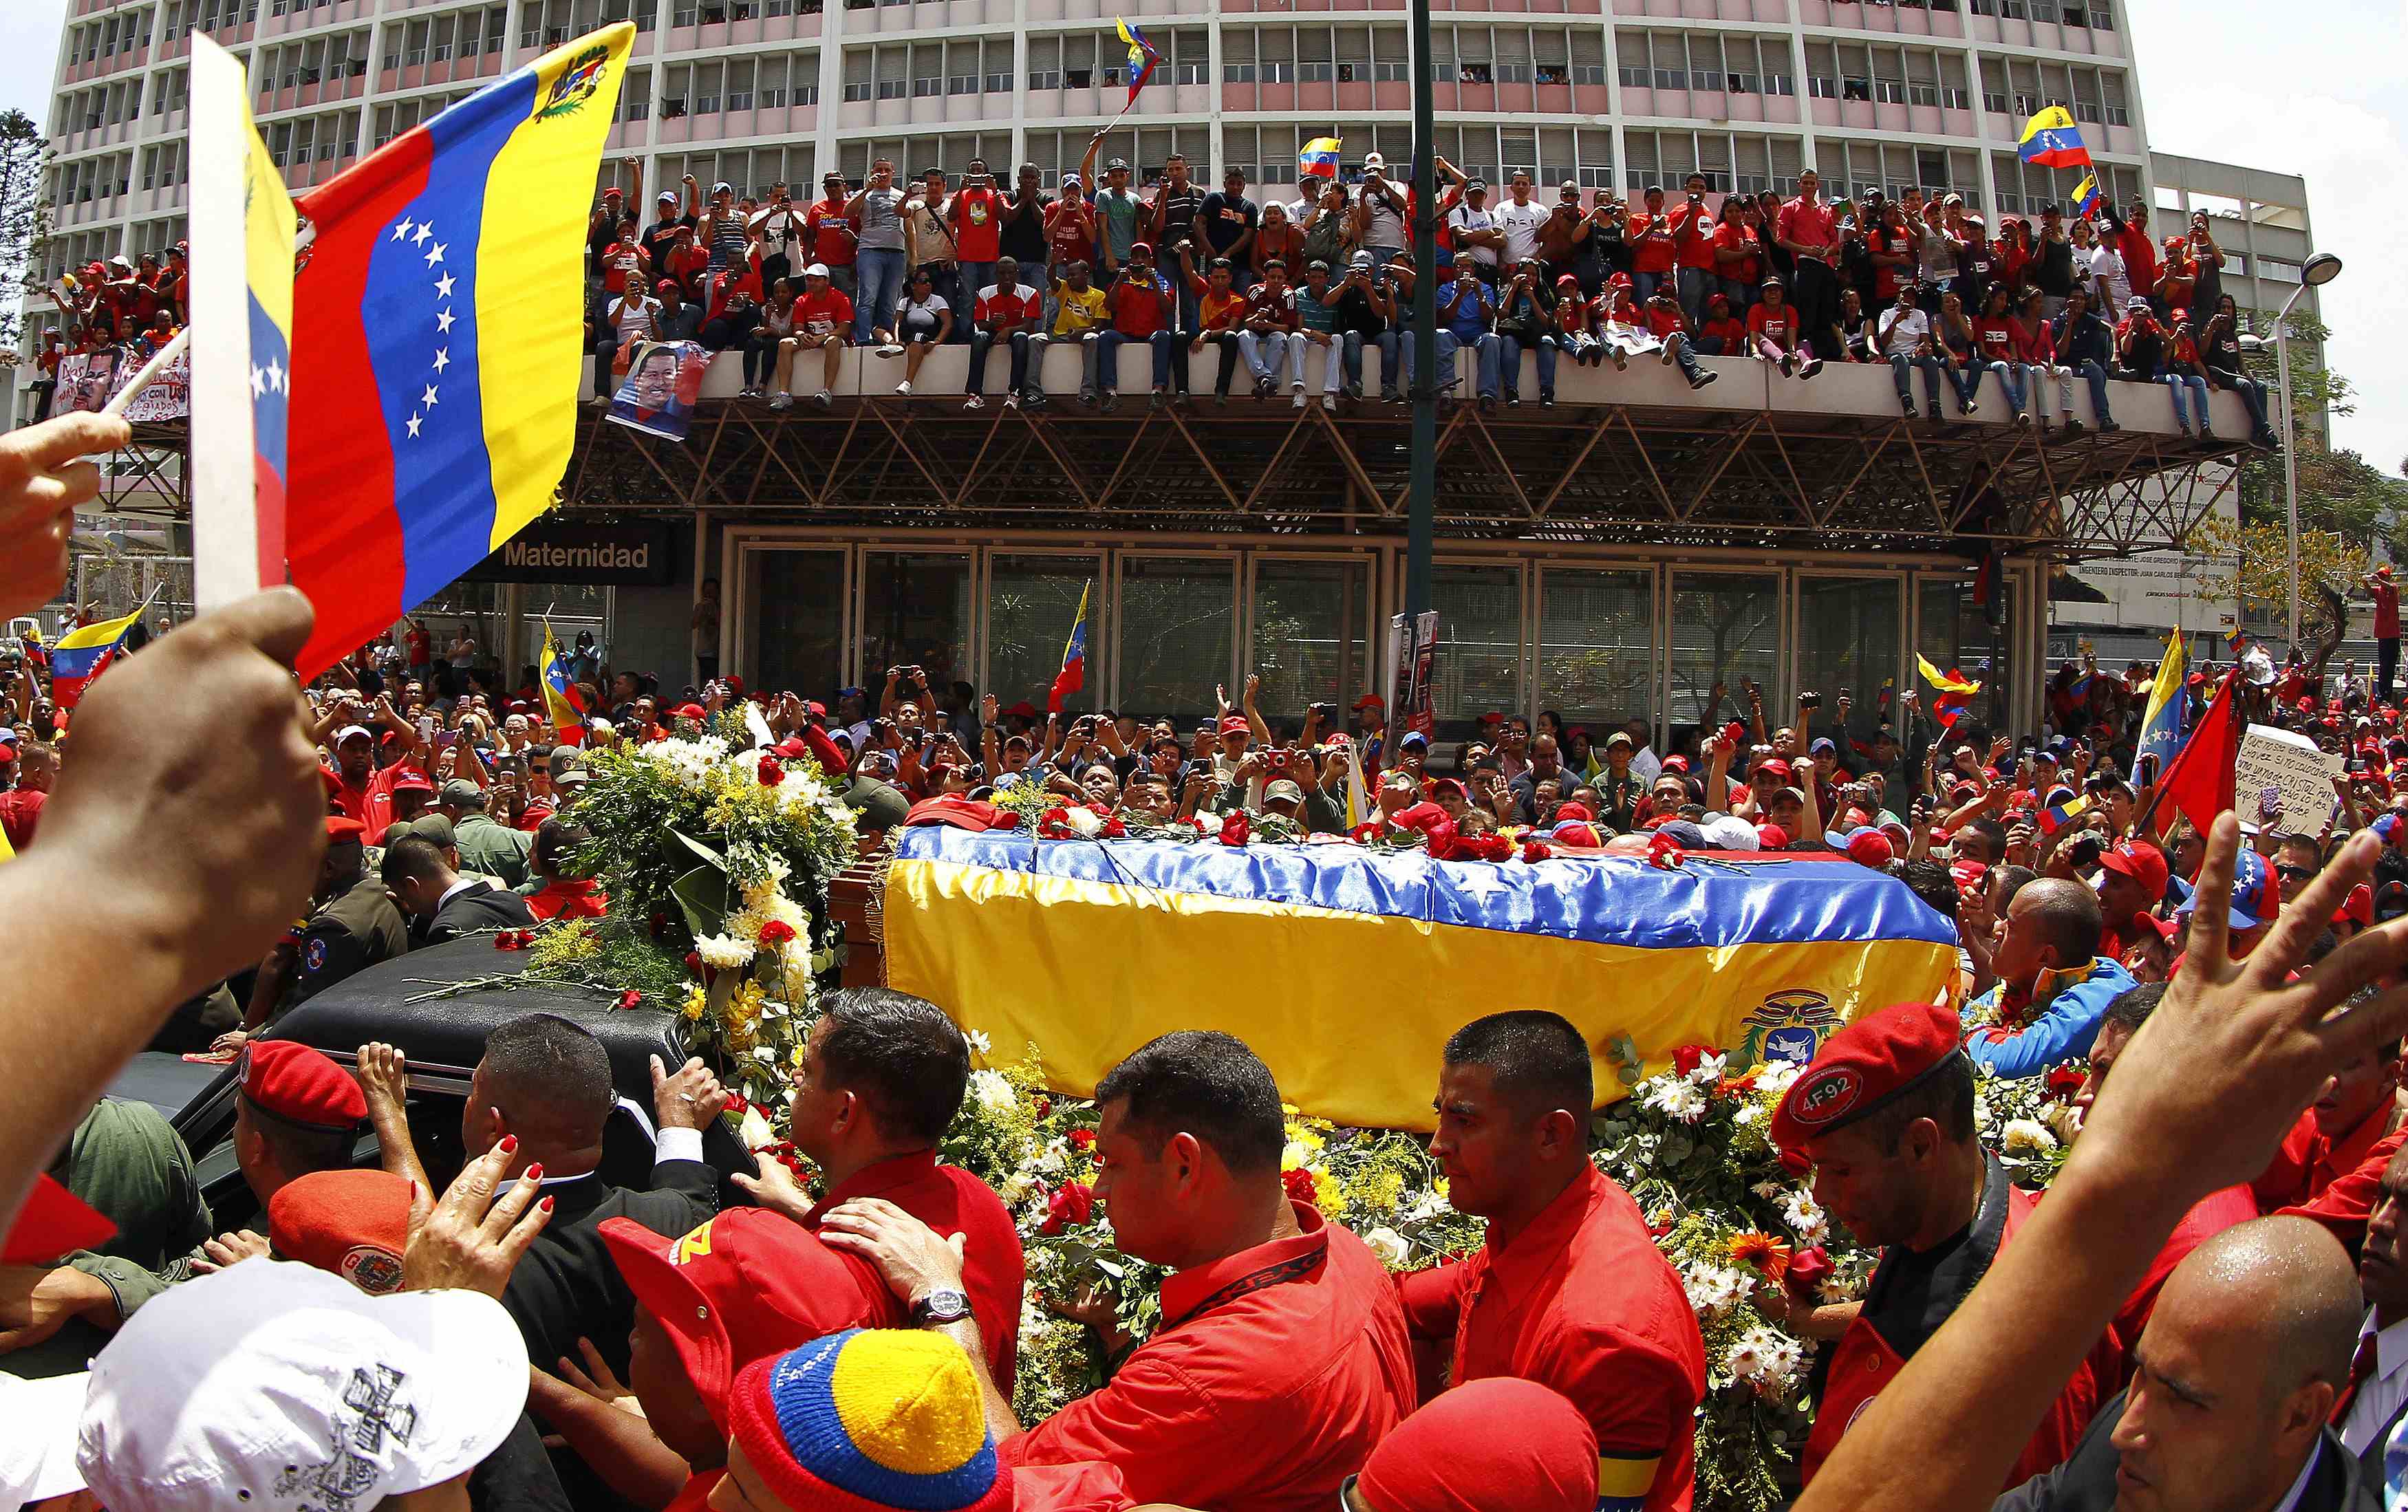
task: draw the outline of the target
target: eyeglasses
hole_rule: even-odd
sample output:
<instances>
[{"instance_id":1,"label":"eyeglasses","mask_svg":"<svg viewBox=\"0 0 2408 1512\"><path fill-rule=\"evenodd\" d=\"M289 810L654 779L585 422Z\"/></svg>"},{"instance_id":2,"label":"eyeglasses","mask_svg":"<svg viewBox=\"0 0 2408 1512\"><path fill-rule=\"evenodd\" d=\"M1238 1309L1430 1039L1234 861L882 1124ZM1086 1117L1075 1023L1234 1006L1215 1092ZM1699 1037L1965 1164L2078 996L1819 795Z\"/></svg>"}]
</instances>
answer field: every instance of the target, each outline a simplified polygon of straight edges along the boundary
<instances>
[{"instance_id":1,"label":"eyeglasses","mask_svg":"<svg viewBox=\"0 0 2408 1512\"><path fill-rule=\"evenodd\" d=\"M2289 881L2303 883L2313 879L2316 874L2315 870L2306 867L2294 865L2277 865L2274 869L2279 876Z\"/></svg>"}]
</instances>

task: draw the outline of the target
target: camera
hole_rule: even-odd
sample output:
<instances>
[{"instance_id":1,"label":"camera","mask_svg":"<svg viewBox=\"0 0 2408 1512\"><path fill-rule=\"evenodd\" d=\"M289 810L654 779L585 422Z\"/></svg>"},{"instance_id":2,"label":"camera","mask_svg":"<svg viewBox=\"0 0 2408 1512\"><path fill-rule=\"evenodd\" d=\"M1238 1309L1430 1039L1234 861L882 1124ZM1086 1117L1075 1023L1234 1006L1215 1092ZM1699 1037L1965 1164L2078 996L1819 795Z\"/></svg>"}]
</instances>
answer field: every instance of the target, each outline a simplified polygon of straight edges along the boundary
<instances>
[{"instance_id":1,"label":"camera","mask_svg":"<svg viewBox=\"0 0 2408 1512\"><path fill-rule=\"evenodd\" d=\"M1819 707L1821 704L1821 695L1817 692L1810 692L1799 694L1799 706L1805 708L1813 708Z\"/></svg>"},{"instance_id":2,"label":"camera","mask_svg":"<svg viewBox=\"0 0 2408 1512\"><path fill-rule=\"evenodd\" d=\"M2070 852L2072 864L2077 868L2086 868L2097 863L2101 854L2101 843L2095 834L2088 834L2075 842Z\"/></svg>"}]
</instances>

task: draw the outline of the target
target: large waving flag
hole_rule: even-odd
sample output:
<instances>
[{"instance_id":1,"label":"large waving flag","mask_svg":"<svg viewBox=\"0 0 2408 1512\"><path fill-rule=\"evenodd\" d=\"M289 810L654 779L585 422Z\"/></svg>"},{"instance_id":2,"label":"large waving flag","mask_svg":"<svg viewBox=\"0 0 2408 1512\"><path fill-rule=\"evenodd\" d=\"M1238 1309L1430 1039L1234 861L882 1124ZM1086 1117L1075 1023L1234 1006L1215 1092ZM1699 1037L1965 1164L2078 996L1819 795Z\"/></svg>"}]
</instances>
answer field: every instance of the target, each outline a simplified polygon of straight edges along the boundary
<instances>
[{"instance_id":1,"label":"large waving flag","mask_svg":"<svg viewBox=\"0 0 2408 1512\"><path fill-rule=\"evenodd\" d=\"M2156 755L2157 772L2165 771L2183 744L2186 721L2187 651L2178 625L2173 631L2160 663L2146 705L2136 755Z\"/></svg>"},{"instance_id":2,"label":"large waving flag","mask_svg":"<svg viewBox=\"0 0 2408 1512\"><path fill-rule=\"evenodd\" d=\"M191 298L194 330L191 448L195 602L204 610L284 580L287 450L296 225L294 206L251 118L244 65L197 32L193 37L191 155Z\"/></svg>"},{"instance_id":3,"label":"large waving flag","mask_svg":"<svg viewBox=\"0 0 2408 1512\"><path fill-rule=\"evenodd\" d=\"M559 649L547 618L545 621L540 680L548 722L552 724L562 743L581 747L586 737L586 710L582 692L572 676L566 657Z\"/></svg>"},{"instance_id":4,"label":"large waving flag","mask_svg":"<svg viewBox=\"0 0 2408 1512\"><path fill-rule=\"evenodd\" d=\"M1921 675L1939 695L1933 700L1932 710L1935 719L1944 730L1952 728L1969 706L1971 699L1981 692L1982 684L1953 668L1943 673L1918 653L1916 660Z\"/></svg>"},{"instance_id":5,"label":"large waving flag","mask_svg":"<svg viewBox=\"0 0 2408 1512\"><path fill-rule=\"evenodd\" d=\"M1119 37L1128 48L1127 98L1123 114L1134 104L1140 92L1159 61L1159 53L1145 38L1140 29L1124 18L1115 18Z\"/></svg>"},{"instance_id":6,"label":"large waving flag","mask_svg":"<svg viewBox=\"0 0 2408 1512\"><path fill-rule=\"evenodd\" d=\"M1762 1059L1802 1063L1848 1019L1888 1003L1938 1001L1956 976L1956 931L1898 879L1833 859L1713 860L1666 870L1639 858L1553 859L1536 863L1445 861L1354 846L1229 846L1150 840L1054 841L934 825L901 829L885 887L887 984L952 1006L960 1024L1002 1044L1039 1046L1055 1090L1082 1094L1163 1023L1236 1034L1268 1062L1283 1094L1309 1114L1360 1126L1429 1128L1429 1069L1464 1016L1447 993L1404 993L1364 1006L1361 981L1513 982L1526 1000L1559 1006L1611 1068L1598 1081L1598 1101L1613 1101L1688 1043L1731 1048L1733 1072ZM1128 960L1144 960L1160 992L1142 1017L1120 1011L1111 984ZM1221 991L1231 961L1283 985L1278 995Z\"/></svg>"},{"instance_id":7,"label":"large waving flag","mask_svg":"<svg viewBox=\"0 0 2408 1512\"><path fill-rule=\"evenodd\" d=\"M2101 193L2095 171L2084 178L2074 190L2071 196L2078 219L2088 220L2096 214L2101 200Z\"/></svg>"},{"instance_id":8,"label":"large waving flag","mask_svg":"<svg viewBox=\"0 0 2408 1512\"><path fill-rule=\"evenodd\" d=\"M2242 725L2233 709L2239 667L2228 671L2198 726L2159 777L2151 811L2163 802L2186 818L2204 835L2219 815L2236 806L2237 763ZM2160 833L2171 827L2171 815L2157 826Z\"/></svg>"},{"instance_id":9,"label":"large waving flag","mask_svg":"<svg viewBox=\"0 0 2408 1512\"><path fill-rule=\"evenodd\" d=\"M1092 581L1083 586L1078 611L1067 643L1061 668L1049 692L1048 712L1058 713L1063 710L1067 695L1082 690L1088 625L1087 612Z\"/></svg>"},{"instance_id":10,"label":"large waving flag","mask_svg":"<svg viewBox=\"0 0 2408 1512\"><path fill-rule=\"evenodd\" d=\"M573 446L576 396L583 361L583 251L590 199L635 28L624 21L556 49L394 140L303 201L316 232L295 283L289 487L308 504L287 523L291 578L313 599L319 619L296 670L311 678L480 562L552 505Z\"/></svg>"},{"instance_id":11,"label":"large waving flag","mask_svg":"<svg viewBox=\"0 0 2408 1512\"><path fill-rule=\"evenodd\" d=\"M2019 137L2019 155L2024 162L2053 168L2088 167L2092 161L2073 117L2062 106L2051 106L2030 117Z\"/></svg>"},{"instance_id":12,"label":"large waving flag","mask_svg":"<svg viewBox=\"0 0 2408 1512\"><path fill-rule=\"evenodd\" d=\"M1299 178L1334 178L1339 168L1342 148L1342 137L1331 136L1313 139L1305 145L1298 156Z\"/></svg>"},{"instance_id":13,"label":"large waving flag","mask_svg":"<svg viewBox=\"0 0 2408 1512\"><path fill-rule=\"evenodd\" d=\"M50 648L51 697L60 709L75 708L87 686L115 659L129 630L138 621L149 607L148 598L132 612L123 617L71 630Z\"/></svg>"}]
</instances>

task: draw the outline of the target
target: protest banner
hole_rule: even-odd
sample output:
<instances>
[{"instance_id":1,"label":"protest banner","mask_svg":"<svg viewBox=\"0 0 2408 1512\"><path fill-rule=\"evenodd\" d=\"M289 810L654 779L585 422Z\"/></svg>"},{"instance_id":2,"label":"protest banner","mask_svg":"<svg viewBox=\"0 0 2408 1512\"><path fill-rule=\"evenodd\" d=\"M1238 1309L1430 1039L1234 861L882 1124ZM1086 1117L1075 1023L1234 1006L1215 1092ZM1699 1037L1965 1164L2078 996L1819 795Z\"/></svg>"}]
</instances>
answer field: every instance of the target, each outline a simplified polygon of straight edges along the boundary
<instances>
[{"instance_id":1,"label":"protest banner","mask_svg":"<svg viewBox=\"0 0 2408 1512\"><path fill-rule=\"evenodd\" d=\"M2307 737L2281 729L2252 724L2240 741L2235 783L2235 806L2248 832L2270 826L2281 833L2321 834L2337 802L2332 781L2344 774L2344 758L2323 752Z\"/></svg>"},{"instance_id":2,"label":"protest banner","mask_svg":"<svg viewBox=\"0 0 2408 1512\"><path fill-rule=\"evenodd\" d=\"M190 415L192 378L189 355L178 355L150 383L129 400L120 413L131 423L145 423L188 419ZM133 371L130 366L122 370L130 379Z\"/></svg>"},{"instance_id":3,"label":"protest banner","mask_svg":"<svg viewBox=\"0 0 2408 1512\"><path fill-rule=\"evenodd\" d=\"M685 441L704 376L713 354L695 341L639 342L633 347L625 375L612 400L608 418L615 423L674 441Z\"/></svg>"},{"instance_id":4,"label":"protest banner","mask_svg":"<svg viewBox=\"0 0 2408 1512\"><path fill-rule=\"evenodd\" d=\"M121 373L132 370L124 365L128 353L124 348L113 346L84 353L69 353L60 359L52 406L53 413L100 412L113 394Z\"/></svg>"}]
</instances>

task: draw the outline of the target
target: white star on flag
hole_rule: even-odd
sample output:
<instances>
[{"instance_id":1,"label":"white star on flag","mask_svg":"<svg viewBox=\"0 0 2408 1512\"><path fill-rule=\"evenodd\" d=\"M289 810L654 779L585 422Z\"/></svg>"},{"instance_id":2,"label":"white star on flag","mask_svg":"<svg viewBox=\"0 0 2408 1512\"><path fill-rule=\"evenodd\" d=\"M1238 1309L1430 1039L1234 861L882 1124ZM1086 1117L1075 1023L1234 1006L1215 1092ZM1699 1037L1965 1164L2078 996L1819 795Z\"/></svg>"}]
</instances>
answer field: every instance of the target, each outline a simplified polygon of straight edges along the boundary
<instances>
[{"instance_id":1,"label":"white star on flag","mask_svg":"<svg viewBox=\"0 0 2408 1512\"><path fill-rule=\"evenodd\" d=\"M423 245L431 234L431 223L420 222L411 240L413 246Z\"/></svg>"},{"instance_id":2,"label":"white star on flag","mask_svg":"<svg viewBox=\"0 0 2408 1512\"><path fill-rule=\"evenodd\" d=\"M438 279L436 287L438 298L450 298L454 280L452 275L447 273Z\"/></svg>"},{"instance_id":3,"label":"white star on flag","mask_svg":"<svg viewBox=\"0 0 2408 1512\"><path fill-rule=\"evenodd\" d=\"M264 396L267 387L267 381L264 370L254 364L250 370L250 382L254 399Z\"/></svg>"},{"instance_id":4,"label":"white star on flag","mask_svg":"<svg viewBox=\"0 0 2408 1512\"><path fill-rule=\"evenodd\" d=\"M1496 875L1494 864L1483 863L1442 863L1445 874L1459 891L1481 899L1510 890Z\"/></svg>"},{"instance_id":5,"label":"white star on flag","mask_svg":"<svg viewBox=\"0 0 2408 1512\"><path fill-rule=\"evenodd\" d=\"M437 372L441 373L449 364L448 349L438 349L436 354L433 364Z\"/></svg>"},{"instance_id":6,"label":"white star on flag","mask_svg":"<svg viewBox=\"0 0 2408 1512\"><path fill-rule=\"evenodd\" d=\"M422 397L422 404L431 408L437 403L437 390L434 386L430 385L424 389Z\"/></svg>"},{"instance_id":7,"label":"white star on flag","mask_svg":"<svg viewBox=\"0 0 2408 1512\"><path fill-rule=\"evenodd\" d=\"M448 334L455 318L452 311L447 308L438 312L437 319L438 334Z\"/></svg>"},{"instance_id":8,"label":"white star on flag","mask_svg":"<svg viewBox=\"0 0 2408 1512\"><path fill-rule=\"evenodd\" d=\"M418 435L423 422L420 415L413 413L407 421L407 429L408 435L415 438Z\"/></svg>"},{"instance_id":9,"label":"white star on flag","mask_svg":"<svg viewBox=\"0 0 2408 1512\"><path fill-rule=\"evenodd\" d=\"M442 261L447 249L445 244L437 241L426 254L425 261L431 266Z\"/></svg>"},{"instance_id":10,"label":"white star on flag","mask_svg":"<svg viewBox=\"0 0 2408 1512\"><path fill-rule=\"evenodd\" d=\"M285 391L285 373L277 361L272 358L265 370L265 376L268 387L279 392Z\"/></svg>"},{"instance_id":11,"label":"white star on flag","mask_svg":"<svg viewBox=\"0 0 2408 1512\"><path fill-rule=\"evenodd\" d=\"M406 218L396 223L393 232L392 239L395 241L401 241L409 235L413 222Z\"/></svg>"}]
</instances>

